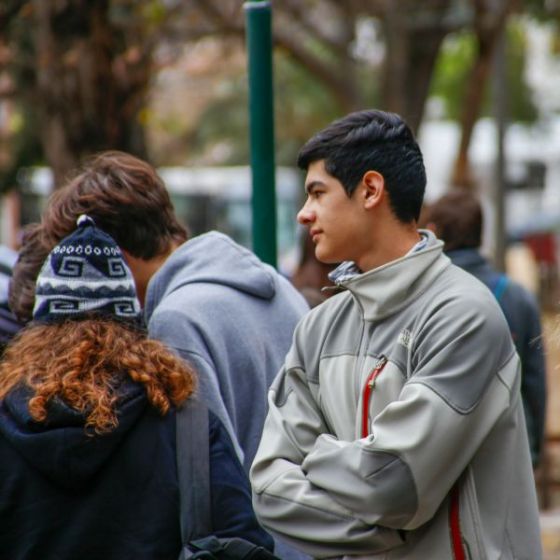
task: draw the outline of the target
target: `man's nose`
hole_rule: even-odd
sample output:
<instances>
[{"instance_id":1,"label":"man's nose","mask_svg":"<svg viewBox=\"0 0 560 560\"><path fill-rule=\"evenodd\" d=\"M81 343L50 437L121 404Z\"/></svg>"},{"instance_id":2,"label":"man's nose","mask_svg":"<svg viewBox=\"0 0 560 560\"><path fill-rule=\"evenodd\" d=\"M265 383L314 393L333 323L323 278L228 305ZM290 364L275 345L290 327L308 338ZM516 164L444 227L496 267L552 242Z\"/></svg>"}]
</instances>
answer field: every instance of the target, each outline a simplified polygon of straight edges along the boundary
<instances>
[{"instance_id":1,"label":"man's nose","mask_svg":"<svg viewBox=\"0 0 560 560\"><path fill-rule=\"evenodd\" d=\"M306 202L297 215L297 222L303 225L308 225L315 220L315 213L309 208Z\"/></svg>"}]
</instances>

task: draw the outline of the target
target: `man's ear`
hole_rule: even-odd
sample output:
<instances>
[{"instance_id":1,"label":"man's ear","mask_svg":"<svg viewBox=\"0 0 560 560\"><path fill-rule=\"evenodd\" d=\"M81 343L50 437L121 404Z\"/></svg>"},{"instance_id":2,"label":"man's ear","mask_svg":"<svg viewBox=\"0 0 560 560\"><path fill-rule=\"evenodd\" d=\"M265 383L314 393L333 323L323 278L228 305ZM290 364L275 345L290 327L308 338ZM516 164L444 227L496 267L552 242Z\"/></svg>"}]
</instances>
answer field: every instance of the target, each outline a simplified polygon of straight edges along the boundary
<instances>
[{"instance_id":1,"label":"man's ear","mask_svg":"<svg viewBox=\"0 0 560 560\"><path fill-rule=\"evenodd\" d=\"M364 174L362 179L364 202L364 207L367 209L378 206L384 196L385 186L384 177L379 172L370 170Z\"/></svg>"}]
</instances>

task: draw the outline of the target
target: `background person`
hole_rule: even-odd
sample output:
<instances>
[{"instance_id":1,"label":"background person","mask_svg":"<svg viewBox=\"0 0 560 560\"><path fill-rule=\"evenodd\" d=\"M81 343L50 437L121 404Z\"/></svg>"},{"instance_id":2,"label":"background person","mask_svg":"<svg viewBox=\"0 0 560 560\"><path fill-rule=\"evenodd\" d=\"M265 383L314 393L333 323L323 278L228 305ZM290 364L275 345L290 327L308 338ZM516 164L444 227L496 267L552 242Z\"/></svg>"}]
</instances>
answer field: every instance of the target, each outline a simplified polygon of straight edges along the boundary
<instances>
[{"instance_id":1,"label":"background person","mask_svg":"<svg viewBox=\"0 0 560 560\"><path fill-rule=\"evenodd\" d=\"M46 259L50 251L43 241L41 223L32 223L25 226L23 230L21 245L10 279L8 293L8 307L23 325L32 319L35 300L35 287L38 272Z\"/></svg>"},{"instance_id":2,"label":"background person","mask_svg":"<svg viewBox=\"0 0 560 560\"><path fill-rule=\"evenodd\" d=\"M14 264L17 258L17 253L5 245L0 245L0 355L6 345L22 327L22 324L16 317L10 309L8 301L9 284L11 280Z\"/></svg>"},{"instance_id":3,"label":"background person","mask_svg":"<svg viewBox=\"0 0 560 560\"><path fill-rule=\"evenodd\" d=\"M300 256L298 264L290 280L293 284L305 298L311 309L324 301L334 293L334 287L328 276L334 269L336 265L321 263L315 256L313 243L307 231L301 229L300 248Z\"/></svg>"}]
</instances>

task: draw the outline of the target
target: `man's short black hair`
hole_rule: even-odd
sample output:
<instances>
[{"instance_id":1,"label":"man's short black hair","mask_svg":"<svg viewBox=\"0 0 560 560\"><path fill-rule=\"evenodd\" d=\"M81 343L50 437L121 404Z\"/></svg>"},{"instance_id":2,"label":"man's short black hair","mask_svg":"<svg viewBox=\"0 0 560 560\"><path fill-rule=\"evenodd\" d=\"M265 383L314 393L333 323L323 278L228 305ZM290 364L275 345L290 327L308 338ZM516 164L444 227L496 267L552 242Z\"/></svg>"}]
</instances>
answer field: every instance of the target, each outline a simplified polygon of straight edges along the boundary
<instances>
[{"instance_id":1,"label":"man's short black hair","mask_svg":"<svg viewBox=\"0 0 560 560\"><path fill-rule=\"evenodd\" d=\"M326 171L342 184L348 196L351 196L366 172L370 170L379 172L384 178L392 210L399 220L406 223L418 220L426 187L426 176L422 154L409 127L398 115L378 110L365 110L352 113L334 122L311 138L299 151L297 163L300 168L307 170L310 164L323 159Z\"/></svg>"}]
</instances>

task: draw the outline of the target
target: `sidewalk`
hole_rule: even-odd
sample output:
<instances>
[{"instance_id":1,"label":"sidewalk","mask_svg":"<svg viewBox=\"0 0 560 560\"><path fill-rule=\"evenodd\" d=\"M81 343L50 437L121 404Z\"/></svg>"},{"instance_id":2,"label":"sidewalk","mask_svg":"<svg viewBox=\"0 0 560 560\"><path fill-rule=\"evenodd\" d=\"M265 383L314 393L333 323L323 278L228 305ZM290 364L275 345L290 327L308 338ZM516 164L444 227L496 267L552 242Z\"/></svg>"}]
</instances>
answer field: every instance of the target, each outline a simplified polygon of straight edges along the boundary
<instances>
[{"instance_id":1,"label":"sidewalk","mask_svg":"<svg viewBox=\"0 0 560 560\"><path fill-rule=\"evenodd\" d=\"M540 522L541 520L541 531L544 554L544 560L560 560L560 508L547 511L541 513Z\"/></svg>"}]
</instances>

